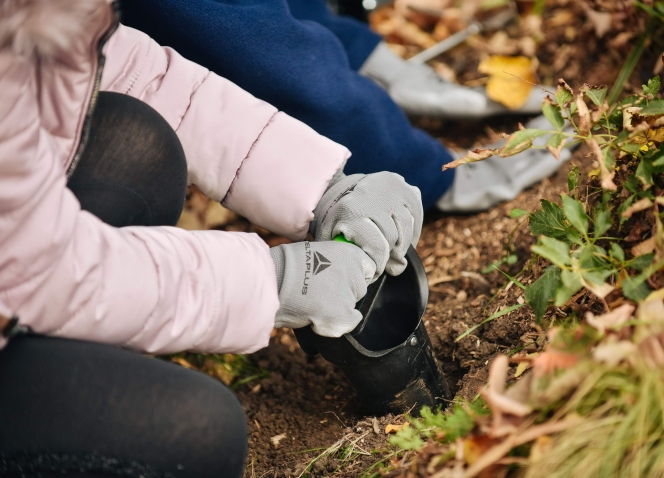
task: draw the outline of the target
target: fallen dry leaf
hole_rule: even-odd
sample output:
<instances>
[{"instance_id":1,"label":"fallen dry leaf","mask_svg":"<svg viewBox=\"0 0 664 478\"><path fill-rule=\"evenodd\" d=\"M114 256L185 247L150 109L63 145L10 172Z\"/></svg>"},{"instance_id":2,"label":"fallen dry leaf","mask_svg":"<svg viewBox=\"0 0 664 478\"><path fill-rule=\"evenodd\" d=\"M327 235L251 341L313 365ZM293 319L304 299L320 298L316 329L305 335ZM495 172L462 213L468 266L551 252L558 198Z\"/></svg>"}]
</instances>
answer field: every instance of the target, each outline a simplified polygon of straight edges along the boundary
<instances>
[{"instance_id":1,"label":"fallen dry leaf","mask_svg":"<svg viewBox=\"0 0 664 478\"><path fill-rule=\"evenodd\" d=\"M589 110L584 100L584 96L581 91L576 98L577 109L577 113L579 117L579 134L582 136L586 136L589 134L591 126L591 115Z\"/></svg>"},{"instance_id":2,"label":"fallen dry leaf","mask_svg":"<svg viewBox=\"0 0 664 478\"><path fill-rule=\"evenodd\" d=\"M614 287L607 283L597 284L587 281L582 278L581 282L585 288L589 290L598 297L603 299L615 289Z\"/></svg>"},{"instance_id":3,"label":"fallen dry leaf","mask_svg":"<svg viewBox=\"0 0 664 478\"><path fill-rule=\"evenodd\" d=\"M564 369L568 369L576 365L580 361L580 357L577 355L564 352L555 349L551 349L543 352L533 360L533 367L535 378L540 378L557 370Z\"/></svg>"},{"instance_id":4,"label":"fallen dry leaf","mask_svg":"<svg viewBox=\"0 0 664 478\"><path fill-rule=\"evenodd\" d=\"M588 324L601 332L606 332L606 330L611 329L626 322L631 319L635 308L632 304L625 304L605 314L596 317L592 312L587 312L585 317Z\"/></svg>"},{"instance_id":5,"label":"fallen dry leaf","mask_svg":"<svg viewBox=\"0 0 664 478\"><path fill-rule=\"evenodd\" d=\"M188 361L185 359L181 357L174 357L170 360L188 369L196 369L196 367Z\"/></svg>"},{"instance_id":6,"label":"fallen dry leaf","mask_svg":"<svg viewBox=\"0 0 664 478\"><path fill-rule=\"evenodd\" d=\"M470 151L464 156L458 159L444 165L442 169L444 171L449 169L453 169L463 164L471 163L481 161L488 158L493 156L499 153L500 149L476 149Z\"/></svg>"},{"instance_id":7,"label":"fallen dry leaf","mask_svg":"<svg viewBox=\"0 0 664 478\"><path fill-rule=\"evenodd\" d=\"M656 245L656 237L652 237L638 244L631 249L631 254L635 257L655 251Z\"/></svg>"},{"instance_id":8,"label":"fallen dry leaf","mask_svg":"<svg viewBox=\"0 0 664 478\"><path fill-rule=\"evenodd\" d=\"M386 425L385 430L385 434L391 434L396 433L400 431L405 428L407 428L411 425L407 421L406 423L400 424L390 424Z\"/></svg>"},{"instance_id":9,"label":"fallen dry leaf","mask_svg":"<svg viewBox=\"0 0 664 478\"><path fill-rule=\"evenodd\" d=\"M466 463L470 465L474 464L485 452L497 443L496 439L483 435L475 435L468 438L463 441L464 458Z\"/></svg>"},{"instance_id":10,"label":"fallen dry leaf","mask_svg":"<svg viewBox=\"0 0 664 478\"><path fill-rule=\"evenodd\" d=\"M517 109L524 105L529 97L535 82L535 64L530 58L522 56L513 57L505 56L492 56L483 60L478 67L479 72L489 75L487 86L487 95L493 100L511 109Z\"/></svg>"},{"instance_id":11,"label":"fallen dry leaf","mask_svg":"<svg viewBox=\"0 0 664 478\"><path fill-rule=\"evenodd\" d=\"M287 434L285 433L277 435L276 435L270 438L271 442L272 442L273 446L278 447L280 442L287 437Z\"/></svg>"},{"instance_id":12,"label":"fallen dry leaf","mask_svg":"<svg viewBox=\"0 0 664 478\"><path fill-rule=\"evenodd\" d=\"M641 341L639 345L639 349L648 365L652 367L660 367L664 365L664 349L657 337L647 337Z\"/></svg>"},{"instance_id":13,"label":"fallen dry leaf","mask_svg":"<svg viewBox=\"0 0 664 478\"><path fill-rule=\"evenodd\" d=\"M224 207L218 201L210 201L205 210L204 215L205 228L210 229L222 227L238 218L235 213Z\"/></svg>"},{"instance_id":14,"label":"fallen dry leaf","mask_svg":"<svg viewBox=\"0 0 664 478\"><path fill-rule=\"evenodd\" d=\"M548 435L544 435L537 438L534 443L530 450L529 459L531 462L535 462L539 461L542 457L546 455L550 447L550 443L552 442L552 438Z\"/></svg>"},{"instance_id":15,"label":"fallen dry leaf","mask_svg":"<svg viewBox=\"0 0 664 478\"><path fill-rule=\"evenodd\" d=\"M202 370L212 376L217 378L227 386L231 385L234 380L235 380L236 376L230 371L221 363L211 358L206 358L202 366Z\"/></svg>"},{"instance_id":16,"label":"fallen dry leaf","mask_svg":"<svg viewBox=\"0 0 664 478\"><path fill-rule=\"evenodd\" d=\"M646 299L646 303L647 301L658 300L664 300L664 289L659 289L659 290L652 292Z\"/></svg>"},{"instance_id":17,"label":"fallen dry leaf","mask_svg":"<svg viewBox=\"0 0 664 478\"><path fill-rule=\"evenodd\" d=\"M518 364L518 365L514 375L517 378L521 376L524 372L532 366L530 363L526 362L522 362Z\"/></svg>"},{"instance_id":18,"label":"fallen dry leaf","mask_svg":"<svg viewBox=\"0 0 664 478\"><path fill-rule=\"evenodd\" d=\"M648 300L640 304L638 309L637 316L639 320L646 322L664 322L664 301L660 299L656 299L652 300Z\"/></svg>"},{"instance_id":19,"label":"fallen dry leaf","mask_svg":"<svg viewBox=\"0 0 664 478\"><path fill-rule=\"evenodd\" d=\"M577 426L584 421L579 417L571 417L564 420L555 422L549 422L531 427L519 434L515 434L511 435L504 440L485 452L476 462L465 471L462 478L473 478L477 476L485 469L498 461L514 448L537 439L541 436L549 435L560 432L572 427Z\"/></svg>"},{"instance_id":20,"label":"fallen dry leaf","mask_svg":"<svg viewBox=\"0 0 664 478\"><path fill-rule=\"evenodd\" d=\"M634 213L642 211L647 209L653 206L653 202L648 198L644 198L634 203L622 213L622 218L631 218Z\"/></svg>"},{"instance_id":21,"label":"fallen dry leaf","mask_svg":"<svg viewBox=\"0 0 664 478\"><path fill-rule=\"evenodd\" d=\"M609 190L616 191L617 187L613 180L615 176L615 171L609 171L605 164L604 160L604 156L602 151L597 142L594 138L585 141L590 146L593 153L600 167L601 183L602 188Z\"/></svg>"},{"instance_id":22,"label":"fallen dry leaf","mask_svg":"<svg viewBox=\"0 0 664 478\"><path fill-rule=\"evenodd\" d=\"M189 230L204 230L205 226L201 218L200 214L189 209L183 209L180 217L177 222L176 226L182 229Z\"/></svg>"},{"instance_id":23,"label":"fallen dry leaf","mask_svg":"<svg viewBox=\"0 0 664 478\"><path fill-rule=\"evenodd\" d=\"M598 38L601 38L607 33L611 30L613 20L611 12L599 12L592 9L586 6L586 15L589 21L593 27Z\"/></svg>"},{"instance_id":24,"label":"fallen dry leaf","mask_svg":"<svg viewBox=\"0 0 664 478\"><path fill-rule=\"evenodd\" d=\"M503 355L499 355L494 360L490 368L488 385L479 392L490 408L492 413L491 426L488 431L489 435L495 438L506 435L514 431L519 424L519 418L524 417L532 412L531 407L512 398L504 394L507 374L509 365L507 356ZM511 420L510 417L518 417L517 420Z\"/></svg>"},{"instance_id":25,"label":"fallen dry leaf","mask_svg":"<svg viewBox=\"0 0 664 478\"><path fill-rule=\"evenodd\" d=\"M612 343L604 343L599 345L592 351L593 359L598 362L605 363L611 367L615 367L624 359L634 355L636 353L637 349L636 345L630 341L624 340Z\"/></svg>"}]
</instances>

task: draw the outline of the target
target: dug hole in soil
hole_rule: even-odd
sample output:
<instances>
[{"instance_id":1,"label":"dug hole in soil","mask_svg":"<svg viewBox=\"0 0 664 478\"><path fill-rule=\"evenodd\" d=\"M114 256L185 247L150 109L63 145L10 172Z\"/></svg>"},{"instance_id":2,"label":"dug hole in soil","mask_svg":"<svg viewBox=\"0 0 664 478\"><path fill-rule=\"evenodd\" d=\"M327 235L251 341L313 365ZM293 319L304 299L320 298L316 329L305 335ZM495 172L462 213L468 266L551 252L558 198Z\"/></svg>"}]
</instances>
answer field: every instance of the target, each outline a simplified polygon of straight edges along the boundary
<instances>
[{"instance_id":1,"label":"dug hole in soil","mask_svg":"<svg viewBox=\"0 0 664 478\"><path fill-rule=\"evenodd\" d=\"M499 293L490 304L491 299L509 280L497 271L482 275L482 269L512 253L518 255L518 261L504 270L515 275L531 257L530 247L535 239L528 232L525 218L513 219L508 215L513 208L535 211L541 198L555 200L566 188L567 174L571 167L569 162L555 175L521 194L514 200L479 214L463 216L428 215L417 250L425 266L430 286L430 295L424 322L453 394L471 400L486 382L490 362L496 354L531 345L537 335L532 314L527 308L520 309L487 323L459 342L454 342L458 336L500 309L523 301L521 289L515 286ZM250 432L246 477L296 477L301 475L307 465L324 450L342 439L348 444L357 439L357 458L342 465L337 458L322 459L313 464L306 476L357 476L378 459L370 452L388 447L385 425L403 421L399 416L374 417L365 415L355 395L340 370L320 357L309 357L299 347L292 331L284 329L274 332L269 347L249 357L260 367L270 372L269 377L253 381L237 390L247 414Z\"/></svg>"}]
</instances>

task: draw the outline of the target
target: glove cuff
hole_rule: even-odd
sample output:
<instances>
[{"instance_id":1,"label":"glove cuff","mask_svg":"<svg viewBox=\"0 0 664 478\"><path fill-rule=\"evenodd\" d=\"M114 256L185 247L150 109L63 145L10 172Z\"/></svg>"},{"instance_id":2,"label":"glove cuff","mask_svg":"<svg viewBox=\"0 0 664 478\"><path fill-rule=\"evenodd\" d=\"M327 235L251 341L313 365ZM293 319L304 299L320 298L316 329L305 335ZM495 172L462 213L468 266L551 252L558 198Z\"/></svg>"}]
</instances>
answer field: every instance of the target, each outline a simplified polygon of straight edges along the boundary
<instances>
[{"instance_id":1,"label":"glove cuff","mask_svg":"<svg viewBox=\"0 0 664 478\"><path fill-rule=\"evenodd\" d=\"M284 278L285 264L285 256L283 246L278 246L270 248L270 253L272 257L275 267L277 286L278 293L280 293Z\"/></svg>"}]
</instances>

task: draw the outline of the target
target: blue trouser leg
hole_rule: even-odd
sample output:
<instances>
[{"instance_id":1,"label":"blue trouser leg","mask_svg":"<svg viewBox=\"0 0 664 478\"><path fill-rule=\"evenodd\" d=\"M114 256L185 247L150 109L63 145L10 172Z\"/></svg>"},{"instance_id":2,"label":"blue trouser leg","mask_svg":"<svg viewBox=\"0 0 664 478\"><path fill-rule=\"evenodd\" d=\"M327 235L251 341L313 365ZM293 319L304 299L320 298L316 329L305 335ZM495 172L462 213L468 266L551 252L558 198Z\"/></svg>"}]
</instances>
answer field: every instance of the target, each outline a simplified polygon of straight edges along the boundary
<instances>
[{"instance_id":1,"label":"blue trouser leg","mask_svg":"<svg viewBox=\"0 0 664 478\"><path fill-rule=\"evenodd\" d=\"M431 207L450 185L453 178L453 172L441 172L441 166L452 159L442 144L417 128L413 128L404 114L382 89L353 71L342 43L330 30L315 22L294 19L285 0L126 0L122 5L125 23L147 33L163 45L171 46L186 57L229 79L251 93L307 124L321 134L347 147L353 154L344 171L349 174L390 171L400 174L411 184L420 188L425 208Z\"/></svg>"},{"instance_id":2,"label":"blue trouser leg","mask_svg":"<svg viewBox=\"0 0 664 478\"><path fill-rule=\"evenodd\" d=\"M381 37L370 30L368 25L353 18L336 15L329 10L325 0L287 0L291 14L297 19L315 21L330 30L342 43L346 51L351 68L357 72L377 45L381 41Z\"/></svg>"}]
</instances>

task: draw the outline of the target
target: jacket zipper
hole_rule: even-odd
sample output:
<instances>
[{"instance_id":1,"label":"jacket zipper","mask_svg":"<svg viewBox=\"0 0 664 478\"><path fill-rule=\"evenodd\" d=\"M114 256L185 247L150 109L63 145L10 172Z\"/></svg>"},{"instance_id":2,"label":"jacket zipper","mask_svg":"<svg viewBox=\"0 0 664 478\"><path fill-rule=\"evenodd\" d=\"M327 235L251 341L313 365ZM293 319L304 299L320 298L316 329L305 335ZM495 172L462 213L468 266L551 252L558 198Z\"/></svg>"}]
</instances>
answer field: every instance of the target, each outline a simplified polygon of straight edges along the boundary
<instances>
[{"instance_id":1,"label":"jacket zipper","mask_svg":"<svg viewBox=\"0 0 664 478\"><path fill-rule=\"evenodd\" d=\"M119 24L119 5L117 1L111 2L111 8L113 12L114 19L111 25L108 29L100 38L97 47L97 65L93 85L93 89L83 123L81 138L73 158L66 172L68 180L74 172L85 148L88 142L90 134L90 128L92 117L98 98L105 59L102 51L108 40L116 30Z\"/></svg>"}]
</instances>

